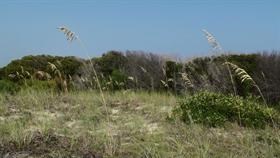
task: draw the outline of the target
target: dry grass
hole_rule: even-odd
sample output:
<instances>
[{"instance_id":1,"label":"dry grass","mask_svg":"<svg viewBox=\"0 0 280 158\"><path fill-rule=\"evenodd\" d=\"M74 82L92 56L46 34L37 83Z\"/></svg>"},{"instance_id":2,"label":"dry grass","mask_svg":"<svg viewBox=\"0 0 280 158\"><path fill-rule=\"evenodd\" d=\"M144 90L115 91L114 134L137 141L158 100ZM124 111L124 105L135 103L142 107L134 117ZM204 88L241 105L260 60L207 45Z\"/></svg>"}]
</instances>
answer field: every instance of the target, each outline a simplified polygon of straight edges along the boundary
<instances>
[{"instance_id":1,"label":"dry grass","mask_svg":"<svg viewBox=\"0 0 280 158\"><path fill-rule=\"evenodd\" d=\"M72 42L72 41L77 39L77 37L74 32L73 32L68 28L65 26L61 26L63 27L58 27L58 29L64 33L68 41Z\"/></svg>"},{"instance_id":2,"label":"dry grass","mask_svg":"<svg viewBox=\"0 0 280 158\"><path fill-rule=\"evenodd\" d=\"M230 62L226 62L223 64L227 65L234 70L234 72L238 77L241 81L241 83L247 82L249 83L256 88L260 95L263 101L267 107L268 107L268 106L261 90L254 80L253 79L246 71L235 64ZM273 119L272 118L271 114L270 113L270 117L274 127L276 128L276 126ZM277 135L278 137L279 139L279 135Z\"/></svg>"},{"instance_id":3,"label":"dry grass","mask_svg":"<svg viewBox=\"0 0 280 158\"><path fill-rule=\"evenodd\" d=\"M178 97L166 94L125 91L121 91L113 93L105 93L108 103L108 117L102 101L97 92L93 91L85 92L72 92L59 96L50 92L27 90L13 96L0 94L0 157L18 155L26 155L30 157L84 157L88 156L119 157L234 157L280 157L280 141L275 136L280 130L268 128L260 130L242 128L234 124L229 124L224 128L207 128L200 125L186 125L178 120L170 121L166 119L172 109L177 103ZM107 143L110 139L111 151L108 151ZM112 137L106 135L109 126ZM110 121L108 127L107 116Z\"/></svg>"},{"instance_id":4,"label":"dry grass","mask_svg":"<svg viewBox=\"0 0 280 158\"><path fill-rule=\"evenodd\" d=\"M61 72L57 67L56 65L50 62L48 62L48 66L51 71L53 75L52 77L54 78L56 85L58 90L63 92L66 93L68 92L67 83L65 74L61 73ZM58 65L60 62L57 61Z\"/></svg>"},{"instance_id":5,"label":"dry grass","mask_svg":"<svg viewBox=\"0 0 280 158\"><path fill-rule=\"evenodd\" d=\"M257 89L265 104L266 102L266 101L259 87L253 79L246 71L235 64L230 62L225 62L224 64L228 66L233 69L234 72L238 77L240 79L241 83L247 82L249 83Z\"/></svg>"},{"instance_id":6,"label":"dry grass","mask_svg":"<svg viewBox=\"0 0 280 158\"><path fill-rule=\"evenodd\" d=\"M108 126L107 133L107 134L111 139L110 138L106 144L106 148L110 154L111 155L113 154L112 145L112 140L111 142L112 137L110 127L109 129L110 123L110 121L108 115L107 101L106 101L104 93L100 83L98 75L96 70L92 62L92 60L89 55L89 53L85 45L79 37L73 32L68 28L64 26L60 27L58 29L63 32L69 41L72 42L74 40L78 40L78 41L80 45L83 49L87 56L94 74L95 78L95 79L97 83L101 98L102 98L102 102L106 112L107 117L106 118Z\"/></svg>"},{"instance_id":7,"label":"dry grass","mask_svg":"<svg viewBox=\"0 0 280 158\"><path fill-rule=\"evenodd\" d=\"M221 46L214 36L209 32L205 29L202 30L208 42L213 49L213 50L217 50L218 52L216 53L220 53L222 52L222 48Z\"/></svg>"},{"instance_id":8,"label":"dry grass","mask_svg":"<svg viewBox=\"0 0 280 158\"><path fill-rule=\"evenodd\" d=\"M226 62L223 64L228 65L234 70L234 71L236 75L240 78L241 82L241 83L246 82L250 82L251 84L256 85L255 81L254 81L250 75L243 69L236 65L230 62Z\"/></svg>"},{"instance_id":9,"label":"dry grass","mask_svg":"<svg viewBox=\"0 0 280 158\"><path fill-rule=\"evenodd\" d=\"M194 86L191 81L190 78L189 78L187 73L181 73L182 78L184 82L187 87L194 87Z\"/></svg>"},{"instance_id":10,"label":"dry grass","mask_svg":"<svg viewBox=\"0 0 280 158\"><path fill-rule=\"evenodd\" d=\"M223 49L219 43L214 36L215 35L213 35L205 29L202 30L210 46L212 47L213 51L215 51L217 55L224 55L225 53ZM226 65L229 75L231 81L234 94L237 95L237 92L235 84L232 73L229 67L229 65ZM224 56L224 61L227 62L227 58L228 57Z\"/></svg>"}]
</instances>

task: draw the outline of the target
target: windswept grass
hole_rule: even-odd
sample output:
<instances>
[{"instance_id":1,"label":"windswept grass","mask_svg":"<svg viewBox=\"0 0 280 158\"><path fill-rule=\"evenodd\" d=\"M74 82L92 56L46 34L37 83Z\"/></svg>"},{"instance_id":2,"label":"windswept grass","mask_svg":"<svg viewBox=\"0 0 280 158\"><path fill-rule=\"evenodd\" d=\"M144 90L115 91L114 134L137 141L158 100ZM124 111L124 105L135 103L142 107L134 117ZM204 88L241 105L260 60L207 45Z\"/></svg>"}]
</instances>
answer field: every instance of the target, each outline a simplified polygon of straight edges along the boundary
<instances>
[{"instance_id":1,"label":"windswept grass","mask_svg":"<svg viewBox=\"0 0 280 158\"><path fill-rule=\"evenodd\" d=\"M200 157L280 157L280 142L275 136L280 130L268 127L260 129L243 128L229 123L225 128L210 128L200 125L193 124L187 125L178 120L171 121L167 119L171 111L177 103L178 97L167 94L127 91L121 91L113 93L104 93L107 99L108 116L99 94L95 91L81 92L72 92L59 96L51 92L41 91L24 90L15 95L0 95L0 157L24 156L28 157L88 157L92 156L101 157ZM107 117L109 118L109 126L112 138L107 135L108 126ZM108 141L111 141L110 146L112 150L109 154L107 150Z\"/></svg>"},{"instance_id":2,"label":"windswept grass","mask_svg":"<svg viewBox=\"0 0 280 158\"><path fill-rule=\"evenodd\" d=\"M257 89L264 102L266 103L266 101L259 87L253 79L246 71L235 64L230 62L226 62L223 64L230 66L230 68L232 68L234 72L238 77L241 81L241 83L248 82Z\"/></svg>"}]
</instances>

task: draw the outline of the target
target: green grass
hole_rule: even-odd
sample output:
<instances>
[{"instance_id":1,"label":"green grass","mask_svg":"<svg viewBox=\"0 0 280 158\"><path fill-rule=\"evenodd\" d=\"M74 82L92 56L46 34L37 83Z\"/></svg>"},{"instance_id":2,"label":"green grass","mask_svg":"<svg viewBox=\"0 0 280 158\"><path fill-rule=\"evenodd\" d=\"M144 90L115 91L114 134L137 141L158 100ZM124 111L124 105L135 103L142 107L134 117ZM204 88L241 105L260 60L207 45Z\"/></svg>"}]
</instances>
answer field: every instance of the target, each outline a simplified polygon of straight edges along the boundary
<instances>
[{"instance_id":1,"label":"green grass","mask_svg":"<svg viewBox=\"0 0 280 158\"><path fill-rule=\"evenodd\" d=\"M72 92L68 94L58 95L49 91L36 91L28 89L20 92L15 95L0 94L0 157L8 156L45 157L84 157L93 155L107 157L178 157L280 157L280 145L279 134L280 130L267 127L263 129L257 129L240 127L235 124L228 123L225 127L211 128L202 125L194 124L187 125L179 120L168 120L167 118L171 113L180 98L172 95L156 93L125 91L121 91L113 93L105 93L105 97L107 101L108 113L108 117L107 115L98 92L93 91L79 92ZM109 116L109 123L106 121Z\"/></svg>"}]
</instances>

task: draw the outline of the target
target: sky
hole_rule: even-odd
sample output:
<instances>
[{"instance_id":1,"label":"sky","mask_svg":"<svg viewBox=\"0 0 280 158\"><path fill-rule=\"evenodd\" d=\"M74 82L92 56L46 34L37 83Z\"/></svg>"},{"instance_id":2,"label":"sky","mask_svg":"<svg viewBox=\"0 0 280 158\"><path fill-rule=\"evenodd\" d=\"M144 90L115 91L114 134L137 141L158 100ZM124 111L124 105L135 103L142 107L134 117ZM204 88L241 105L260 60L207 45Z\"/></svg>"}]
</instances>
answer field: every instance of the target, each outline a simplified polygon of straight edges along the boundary
<instances>
[{"instance_id":1,"label":"sky","mask_svg":"<svg viewBox=\"0 0 280 158\"><path fill-rule=\"evenodd\" d=\"M65 56L94 57L99 56L110 50L116 50L121 51L132 50L150 52L167 55L182 57L193 57L211 55L211 49L201 30L206 29L214 35L225 51L248 53L248 52L280 50L280 0L0 0L0 67L6 65L12 60L28 55L47 54ZM83 42L87 50L86 52L76 40L69 44L63 33L55 29L60 26L66 26L76 33Z\"/></svg>"}]
</instances>

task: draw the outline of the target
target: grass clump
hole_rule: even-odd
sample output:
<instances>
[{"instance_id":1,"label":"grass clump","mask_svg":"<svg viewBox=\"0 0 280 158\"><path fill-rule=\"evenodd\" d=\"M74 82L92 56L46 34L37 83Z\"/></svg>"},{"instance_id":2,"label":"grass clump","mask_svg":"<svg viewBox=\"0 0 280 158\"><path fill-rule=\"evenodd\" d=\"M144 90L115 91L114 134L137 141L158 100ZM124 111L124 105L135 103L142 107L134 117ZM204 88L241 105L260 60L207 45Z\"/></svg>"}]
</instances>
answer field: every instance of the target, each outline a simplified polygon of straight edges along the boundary
<instances>
[{"instance_id":1,"label":"grass clump","mask_svg":"<svg viewBox=\"0 0 280 158\"><path fill-rule=\"evenodd\" d=\"M163 157L169 158L178 157L275 157L280 157L280 149L279 128L276 129L269 127L262 129L243 128L234 124L223 128L209 128L201 124L194 124L186 125L181 120L169 121L165 120L176 104L179 96L172 95L164 93L159 93L139 91L119 91L112 93L106 91L104 94L107 100L108 116L98 91L69 91L69 93L62 93L58 95L51 91L44 91L28 89L21 89L19 92L12 95L0 93L0 157L46 157L50 158L65 157L87 157L124 158ZM110 118L109 127L106 118ZM109 129L111 135L106 134Z\"/></svg>"},{"instance_id":2,"label":"grass clump","mask_svg":"<svg viewBox=\"0 0 280 158\"><path fill-rule=\"evenodd\" d=\"M188 96L179 103L179 107L175 108L173 112L173 116L177 116L181 118L184 122L189 123L200 123L209 126L213 127L222 126L227 122L236 122L243 126L247 127L262 128L266 126L266 125L271 126L273 125L273 122L279 125L279 112L274 109L267 107L261 103L258 102L256 98L252 97L244 98L238 96L219 94L221 93L205 92L199 92L192 96Z\"/></svg>"},{"instance_id":3,"label":"grass clump","mask_svg":"<svg viewBox=\"0 0 280 158\"><path fill-rule=\"evenodd\" d=\"M17 84L11 81L7 80L0 80L0 92L10 93L14 93L16 92L20 89Z\"/></svg>"}]
</instances>

